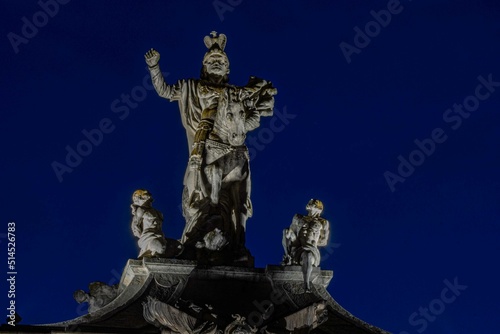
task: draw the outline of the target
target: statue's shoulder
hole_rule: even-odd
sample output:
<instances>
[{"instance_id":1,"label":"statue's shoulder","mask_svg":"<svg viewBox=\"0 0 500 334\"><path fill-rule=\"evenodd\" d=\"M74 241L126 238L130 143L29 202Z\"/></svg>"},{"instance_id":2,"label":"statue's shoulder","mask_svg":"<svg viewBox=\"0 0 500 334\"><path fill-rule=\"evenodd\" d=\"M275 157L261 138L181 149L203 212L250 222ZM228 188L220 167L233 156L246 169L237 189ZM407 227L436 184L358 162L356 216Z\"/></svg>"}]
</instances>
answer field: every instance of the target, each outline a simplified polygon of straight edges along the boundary
<instances>
[{"instance_id":1,"label":"statue's shoulder","mask_svg":"<svg viewBox=\"0 0 500 334\"><path fill-rule=\"evenodd\" d=\"M317 220L322 223L328 223L328 220L322 217L317 217Z\"/></svg>"},{"instance_id":2,"label":"statue's shoulder","mask_svg":"<svg viewBox=\"0 0 500 334\"><path fill-rule=\"evenodd\" d=\"M329 225L329 221L326 219L322 217L318 217L317 220L317 221L325 227L328 227Z\"/></svg>"},{"instance_id":3,"label":"statue's shoulder","mask_svg":"<svg viewBox=\"0 0 500 334\"><path fill-rule=\"evenodd\" d=\"M192 86L198 86L199 84L202 80L200 79L190 78L186 78L188 79L178 79L175 85L182 89L183 87Z\"/></svg>"}]
</instances>

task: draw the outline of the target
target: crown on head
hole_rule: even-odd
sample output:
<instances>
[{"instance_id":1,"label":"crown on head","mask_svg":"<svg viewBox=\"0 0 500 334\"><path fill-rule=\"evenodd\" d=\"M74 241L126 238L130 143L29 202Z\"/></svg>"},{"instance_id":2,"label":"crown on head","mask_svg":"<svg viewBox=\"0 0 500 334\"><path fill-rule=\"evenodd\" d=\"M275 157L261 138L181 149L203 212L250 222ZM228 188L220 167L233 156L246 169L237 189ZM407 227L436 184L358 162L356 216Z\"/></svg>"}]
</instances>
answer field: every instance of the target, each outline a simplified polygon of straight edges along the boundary
<instances>
[{"instance_id":1,"label":"crown on head","mask_svg":"<svg viewBox=\"0 0 500 334\"><path fill-rule=\"evenodd\" d=\"M209 49L208 50L204 57L203 62L213 54L217 54L221 55L225 57L228 63L229 63L228 57L224 51L227 42L227 38L226 35L222 34L217 35L217 32L213 31L209 34L212 36L205 36L204 41L205 46Z\"/></svg>"},{"instance_id":2,"label":"crown on head","mask_svg":"<svg viewBox=\"0 0 500 334\"><path fill-rule=\"evenodd\" d=\"M217 36L217 31L213 31L209 34L212 36L205 36L204 39L204 43L205 45L209 50L214 49L218 49L223 52L224 52L225 47L227 42L227 38L225 34L220 34Z\"/></svg>"},{"instance_id":3,"label":"crown on head","mask_svg":"<svg viewBox=\"0 0 500 334\"><path fill-rule=\"evenodd\" d=\"M321 201L317 199L311 199L308 203L306 207L313 206L314 206L322 211L324 208L322 201Z\"/></svg>"}]
</instances>

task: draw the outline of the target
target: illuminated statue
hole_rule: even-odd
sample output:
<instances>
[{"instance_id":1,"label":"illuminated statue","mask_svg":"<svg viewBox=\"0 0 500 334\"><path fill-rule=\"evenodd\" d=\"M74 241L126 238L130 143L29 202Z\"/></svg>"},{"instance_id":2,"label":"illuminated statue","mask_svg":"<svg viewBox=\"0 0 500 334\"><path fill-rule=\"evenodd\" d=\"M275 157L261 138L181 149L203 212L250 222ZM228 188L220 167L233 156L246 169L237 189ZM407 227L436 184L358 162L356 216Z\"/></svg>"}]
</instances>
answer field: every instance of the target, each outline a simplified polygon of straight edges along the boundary
<instances>
[{"instance_id":1,"label":"illuminated statue","mask_svg":"<svg viewBox=\"0 0 500 334\"><path fill-rule=\"evenodd\" d=\"M93 313L108 304L116 298L118 294L118 284L110 286L102 282L93 282L89 284L89 293L82 290L78 290L74 292L73 296L76 301L81 304L87 302L88 304L88 309L89 313Z\"/></svg>"},{"instance_id":2,"label":"illuminated statue","mask_svg":"<svg viewBox=\"0 0 500 334\"><path fill-rule=\"evenodd\" d=\"M147 190L139 189L134 192L132 198L133 202L131 206L133 216L131 226L132 232L138 239L138 244L140 248L140 252L137 258L150 257L172 257L179 254L182 249L181 245L175 240L165 238L162 230L163 216L161 212L152 207L153 198Z\"/></svg>"},{"instance_id":3,"label":"illuminated statue","mask_svg":"<svg viewBox=\"0 0 500 334\"><path fill-rule=\"evenodd\" d=\"M290 228L283 230L283 245L285 253L282 264L285 265L301 265L304 277L306 291L310 291L310 280L313 267L319 266L321 258L318 248L327 245L329 237L329 222L320 216L323 210L323 204L320 200L312 199L307 204L306 209L309 215L305 216L298 214L294 215Z\"/></svg>"},{"instance_id":4,"label":"illuminated statue","mask_svg":"<svg viewBox=\"0 0 500 334\"><path fill-rule=\"evenodd\" d=\"M208 49L203 59L200 79L190 79L180 80L173 84L166 83L159 67L160 54L152 48L144 55L150 71L153 84L159 96L179 103L182 123L186 131L188 146L190 155L185 174L182 206L186 224L181 241L186 249L184 258L194 258L197 246L206 242L205 235L217 233L220 246L213 250L223 253L224 262L249 262L249 253L245 246L246 220L253 214L250 198L251 186L248 148L244 144L246 133L260 126L260 116L272 116L276 90L269 81L251 77L246 86L240 87L229 84L229 59L224 51L227 40L226 35L213 32L203 41Z\"/></svg>"}]
</instances>

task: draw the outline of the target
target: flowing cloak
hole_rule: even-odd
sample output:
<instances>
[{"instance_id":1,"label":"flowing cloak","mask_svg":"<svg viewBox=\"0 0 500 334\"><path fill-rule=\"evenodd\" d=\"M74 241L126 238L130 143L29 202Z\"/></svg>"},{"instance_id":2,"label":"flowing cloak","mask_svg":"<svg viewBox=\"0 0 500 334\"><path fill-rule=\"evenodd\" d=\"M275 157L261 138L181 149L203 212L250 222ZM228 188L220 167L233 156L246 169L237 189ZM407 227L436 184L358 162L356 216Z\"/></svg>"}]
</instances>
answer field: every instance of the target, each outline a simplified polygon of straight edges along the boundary
<instances>
[{"instance_id":1,"label":"flowing cloak","mask_svg":"<svg viewBox=\"0 0 500 334\"><path fill-rule=\"evenodd\" d=\"M201 80L191 79L187 79L183 80L179 80L176 84L172 85L164 84L158 92L159 96L169 99L171 102L178 101L182 123L186 131L188 146L188 151L190 151L193 144L195 134L197 130L201 117L202 110L210 105L209 99L200 99L198 92L198 85Z\"/></svg>"}]
</instances>

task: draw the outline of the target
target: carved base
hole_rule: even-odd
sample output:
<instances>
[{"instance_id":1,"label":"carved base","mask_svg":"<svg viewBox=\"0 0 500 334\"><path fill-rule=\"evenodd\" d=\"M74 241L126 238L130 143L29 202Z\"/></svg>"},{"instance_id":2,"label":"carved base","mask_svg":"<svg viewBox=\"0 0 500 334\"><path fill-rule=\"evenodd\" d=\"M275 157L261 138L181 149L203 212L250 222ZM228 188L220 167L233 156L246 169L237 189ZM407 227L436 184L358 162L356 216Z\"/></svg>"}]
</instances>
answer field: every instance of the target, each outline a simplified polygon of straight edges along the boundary
<instances>
[{"instance_id":1,"label":"carved base","mask_svg":"<svg viewBox=\"0 0 500 334\"><path fill-rule=\"evenodd\" d=\"M70 328L84 328L86 332L104 332L153 333L201 333L211 334L242 333L345 333L355 334L370 333L387 333L354 317L335 302L326 290L334 272L314 268L311 275L311 291L307 292L304 288L301 266L269 266L265 268L250 268L231 266L207 266L198 264L194 261L167 259L143 259L141 260L129 260L125 268L118 288L119 294L114 300L93 313L65 322L47 325L62 330Z\"/></svg>"}]
</instances>

